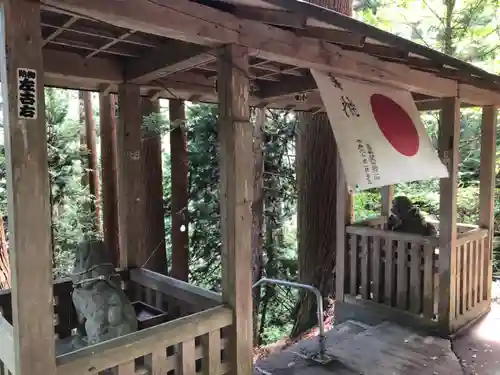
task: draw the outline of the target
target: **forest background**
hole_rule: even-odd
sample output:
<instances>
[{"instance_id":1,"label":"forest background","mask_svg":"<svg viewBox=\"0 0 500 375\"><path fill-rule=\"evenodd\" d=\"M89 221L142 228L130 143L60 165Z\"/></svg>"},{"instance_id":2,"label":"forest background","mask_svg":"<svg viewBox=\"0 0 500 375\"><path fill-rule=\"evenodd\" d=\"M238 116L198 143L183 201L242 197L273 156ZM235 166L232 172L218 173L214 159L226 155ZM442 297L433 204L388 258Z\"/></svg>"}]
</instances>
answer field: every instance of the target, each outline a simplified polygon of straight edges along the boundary
<instances>
[{"instance_id":1,"label":"forest background","mask_svg":"<svg viewBox=\"0 0 500 375\"><path fill-rule=\"evenodd\" d=\"M499 0L361 0L353 3L353 17L391 32L472 63L491 72L500 73L500 23ZM95 217L85 208L95 198L82 178L86 171L85 156L81 146L82 123L79 119L79 93L74 91L46 88L46 94L49 164L52 195L54 254L54 278L64 277L70 272L77 245L85 233L96 232ZM293 112L266 110L266 122L262 131L263 181L261 234L258 258L259 276L295 281L299 280L299 260L297 237L297 200L296 141L300 117ZM189 204L187 208L189 220L189 282L217 291L220 283L220 250L219 189L217 131L217 105L187 103L186 125L189 180ZM461 110L460 166L458 197L458 222L477 224L478 216L480 123L481 111L473 108ZM297 331L298 325L303 330L311 326L314 322L297 322L304 317L297 315L299 297L294 291L268 286L254 300L257 313L255 338L258 345L270 343ZM167 261L171 260L169 251L171 243L171 181L168 112L168 103L162 100L160 118L144 118L144 127L155 129L162 137L163 183ZM439 180L431 180L396 185L396 194L407 195L418 205L423 213L439 219ZM355 193L354 208L357 221L380 213L380 190ZM7 233L6 171L3 145L0 145L0 213ZM1 239L0 264L0 286L8 287L8 232L6 239ZM436 145L439 120L438 112L424 112L422 118L432 140ZM95 93L93 99L95 134L98 151L100 142L98 99ZM495 200L495 235L500 237L500 203ZM500 274L500 246L495 241L494 274ZM98 168L100 172L100 158L97 154ZM497 135L497 152L500 139ZM497 174L497 197L499 188Z\"/></svg>"}]
</instances>

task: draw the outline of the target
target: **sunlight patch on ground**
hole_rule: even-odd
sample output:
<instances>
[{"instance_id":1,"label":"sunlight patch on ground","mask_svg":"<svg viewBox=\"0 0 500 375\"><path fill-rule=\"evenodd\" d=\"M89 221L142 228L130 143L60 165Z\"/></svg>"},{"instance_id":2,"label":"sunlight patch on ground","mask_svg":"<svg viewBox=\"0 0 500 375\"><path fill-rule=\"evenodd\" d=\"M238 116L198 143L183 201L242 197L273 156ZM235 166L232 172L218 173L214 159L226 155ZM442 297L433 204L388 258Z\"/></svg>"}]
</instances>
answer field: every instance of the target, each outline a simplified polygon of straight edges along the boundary
<instances>
[{"instance_id":1,"label":"sunlight patch on ground","mask_svg":"<svg viewBox=\"0 0 500 375\"><path fill-rule=\"evenodd\" d=\"M494 281L492 287L492 306L491 311L483 320L479 322L477 327L474 331L475 335L479 338L487 341L500 343L500 281Z\"/></svg>"}]
</instances>

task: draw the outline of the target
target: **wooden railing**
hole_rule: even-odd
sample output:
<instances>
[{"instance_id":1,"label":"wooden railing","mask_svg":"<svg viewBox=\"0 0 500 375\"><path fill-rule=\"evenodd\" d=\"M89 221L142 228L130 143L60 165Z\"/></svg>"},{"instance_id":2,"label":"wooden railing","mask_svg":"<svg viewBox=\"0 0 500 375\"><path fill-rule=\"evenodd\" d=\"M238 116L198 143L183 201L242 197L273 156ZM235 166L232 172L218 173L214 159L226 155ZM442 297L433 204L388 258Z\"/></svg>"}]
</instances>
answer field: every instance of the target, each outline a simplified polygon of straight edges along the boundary
<instances>
[{"instance_id":1,"label":"wooden railing","mask_svg":"<svg viewBox=\"0 0 500 375\"><path fill-rule=\"evenodd\" d=\"M139 373L160 374L166 374L173 370L177 373L188 374L196 374L198 365L207 374L221 375L228 373L230 369L227 362L221 362L223 350L227 343L221 335L221 330L232 324L232 311L226 307L220 306L137 332L84 349L58 357L57 362L58 367L57 375L93 374L108 370L114 370L114 374L121 375L127 375ZM199 338L200 345L196 345Z\"/></svg>"},{"instance_id":2,"label":"wooden railing","mask_svg":"<svg viewBox=\"0 0 500 375\"><path fill-rule=\"evenodd\" d=\"M484 310L488 308L489 304L486 291L492 281L488 279L487 270L489 266L490 259L490 253L488 239L488 230L479 228L460 234L457 239L456 248L456 273L455 284L456 288L455 301L455 316L452 316L452 328L459 328L475 317L481 315Z\"/></svg>"},{"instance_id":3,"label":"wooden railing","mask_svg":"<svg viewBox=\"0 0 500 375\"><path fill-rule=\"evenodd\" d=\"M386 229L387 220L387 216L377 216L373 217L358 221L351 225L357 226L361 226L373 228L378 229ZM457 223L456 227L458 234L463 234L467 232L472 231L478 228L478 226L473 224ZM433 225L437 229L439 229L439 221L437 220L426 219L425 221Z\"/></svg>"},{"instance_id":4,"label":"wooden railing","mask_svg":"<svg viewBox=\"0 0 500 375\"><path fill-rule=\"evenodd\" d=\"M222 375L231 371L227 358L227 337L226 328L232 324L232 311L222 305L221 295L172 278L142 269L122 270L123 289L132 301L139 301L167 312L168 321L119 338L73 352L57 356L58 375L111 373L115 375L148 374L166 374L173 370L177 373L194 374L201 371L211 375ZM54 330L58 340L68 339L77 324L75 311L71 299L72 286L70 280L61 280L54 283ZM0 318L0 375L9 375L13 364L13 347L6 338L3 329L12 333L11 295L9 291L1 291L0 296L0 308L4 314Z\"/></svg>"},{"instance_id":5,"label":"wooden railing","mask_svg":"<svg viewBox=\"0 0 500 375\"><path fill-rule=\"evenodd\" d=\"M438 295L437 286L435 282L437 271L437 257L434 252L437 245L437 238L391 232L373 228L354 226L348 226L346 230L347 234L347 258L350 278L347 290L352 296L359 296L364 299L409 311L432 320L437 312L435 306Z\"/></svg>"},{"instance_id":6,"label":"wooden railing","mask_svg":"<svg viewBox=\"0 0 500 375\"><path fill-rule=\"evenodd\" d=\"M383 216L375 216L377 217L372 217L353 223L353 225L357 226L361 226L373 228L378 229L385 229L385 226L387 222L387 217Z\"/></svg>"},{"instance_id":7,"label":"wooden railing","mask_svg":"<svg viewBox=\"0 0 500 375\"><path fill-rule=\"evenodd\" d=\"M487 270L490 260L490 251L488 241L488 231L469 224L457 224L456 257L456 271L454 279L456 294L449 297L455 299L455 309L447 322L442 321L438 313L438 307L441 287L450 292L449 286L440 284L438 264L439 254L439 238L388 231L384 231L386 218L381 216L362 221L346 227L346 265L348 278L344 284L346 292L352 297L395 308L423 319L425 326L450 327L451 331L455 331L484 313L489 307L487 289L492 280L488 280ZM438 221L428 221L436 226L440 226Z\"/></svg>"},{"instance_id":8,"label":"wooden railing","mask_svg":"<svg viewBox=\"0 0 500 375\"><path fill-rule=\"evenodd\" d=\"M457 223L456 225L457 233L458 235L466 233L470 231L472 231L478 228L478 226L473 224ZM435 229L439 229L439 221L435 220L426 219L427 222L432 224L437 228Z\"/></svg>"}]
</instances>

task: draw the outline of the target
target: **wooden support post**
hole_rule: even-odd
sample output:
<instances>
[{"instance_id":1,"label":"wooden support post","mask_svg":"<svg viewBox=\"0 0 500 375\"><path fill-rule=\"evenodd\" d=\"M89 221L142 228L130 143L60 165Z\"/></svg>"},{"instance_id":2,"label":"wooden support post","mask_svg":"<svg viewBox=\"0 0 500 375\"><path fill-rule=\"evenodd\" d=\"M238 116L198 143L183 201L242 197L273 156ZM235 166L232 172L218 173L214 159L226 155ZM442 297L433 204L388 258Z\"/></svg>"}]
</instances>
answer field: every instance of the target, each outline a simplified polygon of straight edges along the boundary
<instances>
[{"instance_id":1,"label":"wooden support post","mask_svg":"<svg viewBox=\"0 0 500 375\"><path fill-rule=\"evenodd\" d=\"M219 121L221 193L220 198L221 216L223 273L222 277L223 301L233 309L233 324L230 330L230 343L228 347L232 369L231 373L237 375L247 375L252 373L252 256L251 248L252 218L251 210L254 162L253 157L253 127L250 121L248 99L249 101L248 50L236 45L229 45L219 49L217 66L218 74Z\"/></svg>"},{"instance_id":2,"label":"wooden support post","mask_svg":"<svg viewBox=\"0 0 500 375\"><path fill-rule=\"evenodd\" d=\"M143 129L141 149L142 173L142 184L145 191L144 198L144 245L144 251L143 255L147 257L141 264L147 262L144 267L159 273L167 274L167 263L166 256L163 193L163 177L161 141L161 134L160 129L153 127L159 124L152 124L158 122L160 113L159 100L155 100L145 97L142 100L142 110L143 122L148 121L151 123Z\"/></svg>"},{"instance_id":3,"label":"wooden support post","mask_svg":"<svg viewBox=\"0 0 500 375\"><path fill-rule=\"evenodd\" d=\"M393 185L389 185L387 186L383 186L381 189L381 215L387 217L390 215L392 206L392 202L394 198L394 187Z\"/></svg>"},{"instance_id":4,"label":"wooden support post","mask_svg":"<svg viewBox=\"0 0 500 375\"><path fill-rule=\"evenodd\" d=\"M337 157L337 170L336 199L337 203L336 208L336 240L335 279L336 287L335 298L338 302L343 301L344 297L345 282L346 276L345 270L346 268L346 226L351 224L353 210L351 204L352 200L349 198L354 196L349 194L346 182L345 175L340 158L341 157Z\"/></svg>"},{"instance_id":5,"label":"wooden support post","mask_svg":"<svg viewBox=\"0 0 500 375\"><path fill-rule=\"evenodd\" d=\"M439 155L449 170L449 178L441 178L440 183L440 211L439 244L439 300L438 313L439 321L443 331L448 332L451 328L451 323L455 316L456 302L456 271L456 211L458 167L460 132L460 102L458 98L452 97L444 99L441 114L439 137Z\"/></svg>"},{"instance_id":6,"label":"wooden support post","mask_svg":"<svg viewBox=\"0 0 500 375\"><path fill-rule=\"evenodd\" d=\"M187 141L184 124L185 120L185 112L184 101L180 100L169 100L169 109L170 121L174 128L170 134L171 160L171 173L172 225L171 231L172 251L172 269L171 273L172 277L188 282L189 272L189 244L188 225L189 221L188 212L189 189L188 182L188 164Z\"/></svg>"},{"instance_id":7,"label":"wooden support post","mask_svg":"<svg viewBox=\"0 0 500 375\"><path fill-rule=\"evenodd\" d=\"M6 153L10 258L12 282L12 309L15 357L13 373L17 375L56 374L55 353L55 340L53 316L52 266L51 221L47 147L42 57L41 50L42 42L40 30L40 3L36 1L18 0L8 0L1 3L1 59L2 90L5 109L3 113Z\"/></svg>"},{"instance_id":8,"label":"wooden support post","mask_svg":"<svg viewBox=\"0 0 500 375\"><path fill-rule=\"evenodd\" d=\"M496 136L498 108L494 106L483 107L480 160L480 191L479 214L479 226L489 230L489 234L486 242L485 249L488 255L484 257L485 280L482 288L483 294L482 299L491 302L492 278L493 245L494 219L495 185Z\"/></svg>"},{"instance_id":9,"label":"wooden support post","mask_svg":"<svg viewBox=\"0 0 500 375\"><path fill-rule=\"evenodd\" d=\"M118 198L119 243L120 253L120 266L142 266L148 256L144 249L143 232L144 192L141 171L141 130L142 126L141 109L141 100L139 86L131 84L120 84L119 89L119 122L117 130L117 156Z\"/></svg>"},{"instance_id":10,"label":"wooden support post","mask_svg":"<svg viewBox=\"0 0 500 375\"><path fill-rule=\"evenodd\" d=\"M117 170L116 165L117 161L116 138L116 96L101 91L99 96L100 102L100 133L101 163L102 196L103 218L103 228L104 240L106 247L113 255L113 262L117 267L119 264L119 250L117 200Z\"/></svg>"}]
</instances>

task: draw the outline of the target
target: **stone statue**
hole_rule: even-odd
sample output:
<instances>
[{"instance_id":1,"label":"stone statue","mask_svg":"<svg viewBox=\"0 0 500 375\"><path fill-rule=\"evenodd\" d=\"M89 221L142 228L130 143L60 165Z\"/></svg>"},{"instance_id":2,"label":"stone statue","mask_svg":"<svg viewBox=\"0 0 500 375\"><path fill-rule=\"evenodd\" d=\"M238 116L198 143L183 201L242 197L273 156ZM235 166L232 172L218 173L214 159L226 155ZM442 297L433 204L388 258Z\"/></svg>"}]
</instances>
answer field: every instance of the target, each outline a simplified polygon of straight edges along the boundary
<instances>
[{"instance_id":1,"label":"stone statue","mask_svg":"<svg viewBox=\"0 0 500 375\"><path fill-rule=\"evenodd\" d=\"M404 196L399 196L394 198L392 204L391 215L389 216L387 226L389 230L426 236L436 236L437 234L436 228L431 224L425 221L418 208L414 206L408 198Z\"/></svg>"},{"instance_id":2,"label":"stone statue","mask_svg":"<svg viewBox=\"0 0 500 375\"><path fill-rule=\"evenodd\" d=\"M133 332L139 328L134 308L121 288L121 280L119 275L115 273L113 264L109 261L109 255L103 242L98 240L90 240L80 243L76 257L73 272L71 277L74 289L72 295L73 303L77 313L78 321L77 335L73 341L73 348L77 349L88 345L92 345Z\"/></svg>"}]
</instances>

